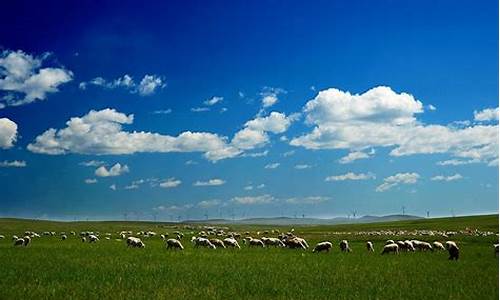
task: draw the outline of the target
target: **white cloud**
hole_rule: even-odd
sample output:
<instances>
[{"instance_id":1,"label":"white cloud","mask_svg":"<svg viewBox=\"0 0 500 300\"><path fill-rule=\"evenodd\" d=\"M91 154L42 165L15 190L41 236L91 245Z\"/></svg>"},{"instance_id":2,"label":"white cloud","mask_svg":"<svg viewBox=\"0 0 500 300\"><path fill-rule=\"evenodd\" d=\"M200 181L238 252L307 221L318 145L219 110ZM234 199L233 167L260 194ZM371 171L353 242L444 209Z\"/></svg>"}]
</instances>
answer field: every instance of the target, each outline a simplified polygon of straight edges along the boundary
<instances>
[{"instance_id":1,"label":"white cloud","mask_svg":"<svg viewBox=\"0 0 500 300\"><path fill-rule=\"evenodd\" d=\"M191 204L186 204L182 205L177 205L165 206L161 205L154 208L153 209L157 211L172 211L170 212L182 211L187 210L193 208L193 205Z\"/></svg>"},{"instance_id":2,"label":"white cloud","mask_svg":"<svg viewBox=\"0 0 500 300\"><path fill-rule=\"evenodd\" d=\"M134 80L132 76L126 74L114 80L109 81L101 77L97 77L87 82L82 82L78 85L80 89L84 90L90 85L102 87L108 89L124 88L132 93L138 93L142 96L146 96L154 94L157 90L165 87L166 85L164 78L160 76L156 75L145 75L137 85Z\"/></svg>"},{"instance_id":3,"label":"white cloud","mask_svg":"<svg viewBox=\"0 0 500 300\"><path fill-rule=\"evenodd\" d=\"M384 178L384 183L378 186L376 189L377 192L382 192L390 189L400 184L413 184L417 183L417 182L420 177L420 175L416 173L398 173L394 175Z\"/></svg>"},{"instance_id":4,"label":"white cloud","mask_svg":"<svg viewBox=\"0 0 500 300\"><path fill-rule=\"evenodd\" d=\"M153 114L168 114L172 113L172 109L168 108L170 109L161 110L157 110L153 111Z\"/></svg>"},{"instance_id":5,"label":"white cloud","mask_svg":"<svg viewBox=\"0 0 500 300\"><path fill-rule=\"evenodd\" d=\"M39 100L45 100L48 93L53 93L57 92L60 85L72 80L73 76L72 72L63 68L57 68L53 67L41 68L43 63L50 55L46 53L38 57L35 57L20 50L16 51L5 50L0 55L0 90L6 92L5 96L0 100L5 103L0 103L2 107L24 105Z\"/></svg>"},{"instance_id":6,"label":"white cloud","mask_svg":"<svg viewBox=\"0 0 500 300\"><path fill-rule=\"evenodd\" d=\"M145 96L154 94L156 90L163 88L167 85L166 84L163 78L159 76L155 75L145 75L142 79L137 87L137 91L141 96Z\"/></svg>"},{"instance_id":7,"label":"white cloud","mask_svg":"<svg viewBox=\"0 0 500 300\"><path fill-rule=\"evenodd\" d=\"M331 197L315 196L308 196L310 197L298 198L290 198L285 200L285 202L289 204L300 205L315 205L327 202L330 198Z\"/></svg>"},{"instance_id":8,"label":"white cloud","mask_svg":"<svg viewBox=\"0 0 500 300\"><path fill-rule=\"evenodd\" d=\"M312 166L307 164L297 164L299 165L295 165L294 168L299 170L312 168Z\"/></svg>"},{"instance_id":9,"label":"white cloud","mask_svg":"<svg viewBox=\"0 0 500 300\"><path fill-rule=\"evenodd\" d=\"M325 178L325 181L336 181L355 180L365 180L374 179L376 178L374 174L370 173L362 173L356 174L352 172L348 172L348 173L340 175L329 176Z\"/></svg>"},{"instance_id":10,"label":"white cloud","mask_svg":"<svg viewBox=\"0 0 500 300\"><path fill-rule=\"evenodd\" d=\"M253 190L254 187L251 185L247 185L249 186L245 186L244 189L245 190Z\"/></svg>"},{"instance_id":11,"label":"white cloud","mask_svg":"<svg viewBox=\"0 0 500 300\"><path fill-rule=\"evenodd\" d=\"M17 139L17 129L18 127L16 123L7 118L0 118L0 149L7 149L13 147Z\"/></svg>"},{"instance_id":12,"label":"white cloud","mask_svg":"<svg viewBox=\"0 0 500 300\"><path fill-rule=\"evenodd\" d=\"M193 160L189 160L185 162L185 165L196 165L199 163Z\"/></svg>"},{"instance_id":13,"label":"white cloud","mask_svg":"<svg viewBox=\"0 0 500 300\"><path fill-rule=\"evenodd\" d=\"M103 161L95 160L91 160L89 161L85 161L80 163L79 165L80 165L88 167L98 167L105 164L105 162Z\"/></svg>"},{"instance_id":14,"label":"white cloud","mask_svg":"<svg viewBox=\"0 0 500 300\"><path fill-rule=\"evenodd\" d=\"M280 165L280 163L272 163L265 165L264 168L267 169L275 169L279 167Z\"/></svg>"},{"instance_id":15,"label":"white cloud","mask_svg":"<svg viewBox=\"0 0 500 300\"><path fill-rule=\"evenodd\" d=\"M351 152L347 155L341 158L340 158L338 162L342 164L346 164L351 163L356 160L365 159L370 157L374 155L375 154L375 150L373 149L371 149L371 151L367 153L362 151L357 151Z\"/></svg>"},{"instance_id":16,"label":"white cloud","mask_svg":"<svg viewBox=\"0 0 500 300\"><path fill-rule=\"evenodd\" d=\"M216 206L220 204L221 202L219 200L215 199L211 200L206 200L198 202L197 206L204 209Z\"/></svg>"},{"instance_id":17,"label":"white cloud","mask_svg":"<svg viewBox=\"0 0 500 300\"><path fill-rule=\"evenodd\" d=\"M28 164L24 161L15 160L13 161L8 161L4 160L6 161L0 161L0 167L11 167L20 168L28 166L26 165Z\"/></svg>"},{"instance_id":18,"label":"white cloud","mask_svg":"<svg viewBox=\"0 0 500 300\"><path fill-rule=\"evenodd\" d=\"M190 109L192 110L190 111L195 112L203 112L210 111L210 108L206 107L195 107Z\"/></svg>"},{"instance_id":19,"label":"white cloud","mask_svg":"<svg viewBox=\"0 0 500 300\"><path fill-rule=\"evenodd\" d=\"M117 188L116 184L113 184L109 186L110 189L114 191L118 190L117 189Z\"/></svg>"},{"instance_id":20,"label":"white cloud","mask_svg":"<svg viewBox=\"0 0 500 300\"><path fill-rule=\"evenodd\" d=\"M458 174L455 174L450 176L438 175L431 178L432 181L448 181L446 182L458 180L463 178L463 176L457 173Z\"/></svg>"},{"instance_id":21,"label":"white cloud","mask_svg":"<svg viewBox=\"0 0 500 300\"><path fill-rule=\"evenodd\" d=\"M176 179L172 177L173 178L169 178L161 182L160 182L159 186L163 188L173 188L178 186L183 182L180 180Z\"/></svg>"},{"instance_id":22,"label":"white cloud","mask_svg":"<svg viewBox=\"0 0 500 300\"><path fill-rule=\"evenodd\" d=\"M471 164L476 163L480 163L480 160L476 159L466 160L450 159L452 160L439 161L435 164L442 166L453 165L453 166Z\"/></svg>"},{"instance_id":23,"label":"white cloud","mask_svg":"<svg viewBox=\"0 0 500 300\"><path fill-rule=\"evenodd\" d=\"M243 205L254 205L269 204L275 201L275 199L272 195L264 194L266 195L257 196L253 196L233 197L231 200L232 203Z\"/></svg>"},{"instance_id":24,"label":"white cloud","mask_svg":"<svg viewBox=\"0 0 500 300\"><path fill-rule=\"evenodd\" d=\"M245 150L249 150L261 147L268 143L269 139L268 135L263 131L253 130L248 128L244 128L236 133L233 138L231 143L234 147Z\"/></svg>"},{"instance_id":25,"label":"white cloud","mask_svg":"<svg viewBox=\"0 0 500 300\"><path fill-rule=\"evenodd\" d=\"M499 109L498 107L496 108L488 108L478 112L479 111L474 111L474 120L477 121L498 121L499 119Z\"/></svg>"},{"instance_id":26,"label":"white cloud","mask_svg":"<svg viewBox=\"0 0 500 300\"><path fill-rule=\"evenodd\" d=\"M207 181L197 181L192 185L195 186L218 186L222 185L226 183L224 180L215 178L216 179L211 179Z\"/></svg>"},{"instance_id":27,"label":"white cloud","mask_svg":"<svg viewBox=\"0 0 500 300\"><path fill-rule=\"evenodd\" d=\"M138 189L139 187L139 185L137 184L132 183L132 184L126 186L123 188L127 190Z\"/></svg>"},{"instance_id":28,"label":"white cloud","mask_svg":"<svg viewBox=\"0 0 500 300\"><path fill-rule=\"evenodd\" d=\"M212 106L218 103L223 101L224 98L222 97L215 96L211 98L204 101L203 104L208 106Z\"/></svg>"},{"instance_id":29,"label":"white cloud","mask_svg":"<svg viewBox=\"0 0 500 300\"><path fill-rule=\"evenodd\" d=\"M87 184L93 184L97 183L97 179L93 178L88 178L83 181Z\"/></svg>"},{"instance_id":30,"label":"white cloud","mask_svg":"<svg viewBox=\"0 0 500 300\"><path fill-rule=\"evenodd\" d=\"M95 171L95 175L99 177L112 177L121 175L130 171L127 165L123 165L123 166L119 163L117 163L108 170L105 166L98 167Z\"/></svg>"},{"instance_id":31,"label":"white cloud","mask_svg":"<svg viewBox=\"0 0 500 300\"><path fill-rule=\"evenodd\" d=\"M404 93L397 94L388 87L376 87L360 95L355 95L335 89L330 89L319 92L316 98L306 103L303 110L306 116L306 123L315 126L311 132L291 140L290 145L300 146L310 149L347 149L357 151L371 147L393 147L389 155L400 156L418 154L448 153L459 158L475 158L487 163L498 158L498 125L481 125L464 128L456 128L439 125L424 125L416 121L415 115L423 112L423 105L411 95Z\"/></svg>"},{"instance_id":32,"label":"white cloud","mask_svg":"<svg viewBox=\"0 0 500 300\"><path fill-rule=\"evenodd\" d=\"M428 110L433 111L435 111L437 109L434 105L430 104L426 106Z\"/></svg>"},{"instance_id":33,"label":"white cloud","mask_svg":"<svg viewBox=\"0 0 500 300\"><path fill-rule=\"evenodd\" d=\"M266 109L274 105L279 102L279 100L278 96L287 92L284 89L278 88L265 87L260 94L261 98L261 104L262 106L258 114L259 115L263 114Z\"/></svg>"},{"instance_id":34,"label":"white cloud","mask_svg":"<svg viewBox=\"0 0 500 300\"><path fill-rule=\"evenodd\" d=\"M267 150L260 152L245 153L240 156L244 157L263 157L268 155L269 151Z\"/></svg>"},{"instance_id":35,"label":"white cloud","mask_svg":"<svg viewBox=\"0 0 500 300\"><path fill-rule=\"evenodd\" d=\"M260 184L255 187L258 189L260 189L265 188L265 184Z\"/></svg>"},{"instance_id":36,"label":"white cloud","mask_svg":"<svg viewBox=\"0 0 500 300\"><path fill-rule=\"evenodd\" d=\"M288 152L283 153L283 157L286 157L291 156L295 154L295 150L289 150L291 151L286 151Z\"/></svg>"}]
</instances>

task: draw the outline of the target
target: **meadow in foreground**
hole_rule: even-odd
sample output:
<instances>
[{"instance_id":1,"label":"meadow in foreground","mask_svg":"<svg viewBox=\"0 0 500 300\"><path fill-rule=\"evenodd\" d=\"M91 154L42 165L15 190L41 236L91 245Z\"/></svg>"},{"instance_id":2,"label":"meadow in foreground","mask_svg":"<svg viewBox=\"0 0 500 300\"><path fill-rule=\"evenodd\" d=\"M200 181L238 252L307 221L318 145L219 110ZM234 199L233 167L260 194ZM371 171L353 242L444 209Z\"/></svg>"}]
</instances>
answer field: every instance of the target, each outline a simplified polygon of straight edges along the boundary
<instances>
[{"instance_id":1,"label":"meadow in foreground","mask_svg":"<svg viewBox=\"0 0 500 300\"><path fill-rule=\"evenodd\" d=\"M189 240L191 230L178 229L186 234L183 241L185 251L166 250L164 242L158 237L144 238L146 249L127 248L124 241L116 241L116 232L123 230L153 230L159 233L175 231L175 224L110 222L66 223L11 220L0 220L0 233L7 237L0 242L0 299L36 298L83 299L167 299L215 299L219 298L272 299L463 299L498 299L498 258L494 255L492 246L499 238L495 235L485 237L458 235L451 238L459 243L461 254L460 261L449 261L447 252L430 252L402 253L398 255L379 255L387 236L369 237L350 234L340 235L331 233L342 231L352 232L384 228L398 229L421 228L436 229L439 223L448 230L460 230L466 227L497 231L498 216L448 219L375 224L328 226L295 227L295 232L308 240L311 247L319 241L328 240L334 243L333 252L325 253L287 249L253 249L242 245L242 249L194 249ZM45 231L95 230L114 234L111 240L102 240L96 244L82 243L78 236L71 236L64 242L57 236L35 238L30 246L23 248L13 248L9 235L20 234L26 230ZM340 253L337 243L344 238L349 239L353 253ZM235 230L255 232L272 226L228 226ZM374 240L375 253L368 253L365 248L365 240ZM437 237L423 236L421 240L433 241L446 239Z\"/></svg>"}]
</instances>

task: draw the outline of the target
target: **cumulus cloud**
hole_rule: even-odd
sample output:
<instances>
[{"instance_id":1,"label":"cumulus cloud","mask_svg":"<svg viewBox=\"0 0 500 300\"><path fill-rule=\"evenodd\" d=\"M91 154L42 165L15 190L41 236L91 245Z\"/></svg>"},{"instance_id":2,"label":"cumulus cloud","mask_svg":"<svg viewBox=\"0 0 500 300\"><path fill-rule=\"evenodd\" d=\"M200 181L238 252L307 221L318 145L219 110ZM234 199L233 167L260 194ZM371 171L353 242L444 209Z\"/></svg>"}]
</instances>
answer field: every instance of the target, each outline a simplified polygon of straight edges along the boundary
<instances>
[{"instance_id":1,"label":"cumulus cloud","mask_svg":"<svg viewBox=\"0 0 500 300\"><path fill-rule=\"evenodd\" d=\"M249 196L237 197L233 197L230 202L235 203L233 204L248 205L255 205L268 204L272 203L276 200L273 196L266 194L265 195L257 196Z\"/></svg>"},{"instance_id":2,"label":"cumulus cloud","mask_svg":"<svg viewBox=\"0 0 500 300\"><path fill-rule=\"evenodd\" d=\"M307 164L298 164L294 166L294 168L299 170L312 168L312 166Z\"/></svg>"},{"instance_id":3,"label":"cumulus cloud","mask_svg":"<svg viewBox=\"0 0 500 300\"><path fill-rule=\"evenodd\" d=\"M180 180L176 179L173 177L171 178L169 178L159 183L159 186L163 188L173 188L178 186L183 182Z\"/></svg>"},{"instance_id":4,"label":"cumulus cloud","mask_svg":"<svg viewBox=\"0 0 500 300\"><path fill-rule=\"evenodd\" d=\"M401 156L421 154L448 153L458 158L479 159L484 162L489 162L498 158L498 125L480 125L464 128L456 128L439 125L424 125L416 120L416 115L423 112L423 104L408 93L397 93L388 87L376 87L362 94L352 94L334 88L322 91L312 100L306 103L303 110L305 114L306 123L313 126L312 131L291 140L290 145L304 147L308 149L339 149L360 150L373 147L391 147L390 156Z\"/></svg>"},{"instance_id":5,"label":"cumulus cloud","mask_svg":"<svg viewBox=\"0 0 500 300\"><path fill-rule=\"evenodd\" d=\"M6 50L0 53L0 90L3 94L0 104L0 108L7 106L17 106L27 104L39 100L46 100L47 94L57 92L59 86L72 80L73 76L72 72L63 68L51 67L42 68L43 63L51 55L47 53L37 57L26 53L20 50L16 51Z\"/></svg>"},{"instance_id":6,"label":"cumulus cloud","mask_svg":"<svg viewBox=\"0 0 500 300\"><path fill-rule=\"evenodd\" d=\"M97 179L93 178L88 178L83 181L87 184L94 184L98 182Z\"/></svg>"},{"instance_id":7,"label":"cumulus cloud","mask_svg":"<svg viewBox=\"0 0 500 300\"><path fill-rule=\"evenodd\" d=\"M222 185L226 183L224 180L215 178L216 179L211 179L207 181L196 181L194 184L193 182L193 186L218 186Z\"/></svg>"},{"instance_id":8,"label":"cumulus cloud","mask_svg":"<svg viewBox=\"0 0 500 300\"><path fill-rule=\"evenodd\" d=\"M431 178L432 181L448 181L446 182L452 181L459 180L463 178L463 176L457 173L457 174L452 175L450 176L438 175Z\"/></svg>"},{"instance_id":9,"label":"cumulus cloud","mask_svg":"<svg viewBox=\"0 0 500 300\"><path fill-rule=\"evenodd\" d=\"M221 203L219 200L215 199L211 200L204 200L197 203L197 206L204 209L217 206Z\"/></svg>"},{"instance_id":10,"label":"cumulus cloud","mask_svg":"<svg viewBox=\"0 0 500 300\"><path fill-rule=\"evenodd\" d=\"M354 161L362 159L366 159L374 155L375 154L375 150L373 149L372 148L370 152L357 151L351 152L347 155L339 159L338 162L342 164L346 164L351 163Z\"/></svg>"},{"instance_id":11,"label":"cumulus cloud","mask_svg":"<svg viewBox=\"0 0 500 300\"><path fill-rule=\"evenodd\" d=\"M336 181L355 180L365 180L374 179L376 178L374 174L370 173L362 173L356 174L352 172L348 172L348 173L340 175L329 176L325 178L325 181Z\"/></svg>"},{"instance_id":12,"label":"cumulus cloud","mask_svg":"<svg viewBox=\"0 0 500 300\"><path fill-rule=\"evenodd\" d=\"M285 200L285 202L289 204L300 205L315 205L327 202L330 198L331 197L315 196L308 196L310 197L298 198L290 198Z\"/></svg>"},{"instance_id":13,"label":"cumulus cloud","mask_svg":"<svg viewBox=\"0 0 500 300\"><path fill-rule=\"evenodd\" d=\"M499 119L499 109L498 107L496 108L489 108L479 111L474 111L474 120L483 122L486 121L498 121Z\"/></svg>"},{"instance_id":14,"label":"cumulus cloud","mask_svg":"<svg viewBox=\"0 0 500 300\"><path fill-rule=\"evenodd\" d=\"M7 118L0 118L0 149L7 149L13 147L17 139L17 129L18 127L16 123Z\"/></svg>"},{"instance_id":15,"label":"cumulus cloud","mask_svg":"<svg viewBox=\"0 0 500 300\"><path fill-rule=\"evenodd\" d=\"M383 183L376 188L377 193L378 192L383 192L392 188L400 184L413 184L417 183L417 182L420 177L420 175L416 173L398 173L394 175L384 178L384 183Z\"/></svg>"},{"instance_id":16,"label":"cumulus cloud","mask_svg":"<svg viewBox=\"0 0 500 300\"><path fill-rule=\"evenodd\" d=\"M150 75L146 74L140 81L137 85L132 76L126 74L121 77L109 81L101 77L97 77L90 80L86 82L81 82L78 87L83 90L87 89L88 86L96 86L108 89L122 88L127 90L131 93L137 93L142 96L146 96L154 94L158 90L167 86L165 80L162 76L154 75Z\"/></svg>"},{"instance_id":17,"label":"cumulus cloud","mask_svg":"<svg viewBox=\"0 0 500 300\"><path fill-rule=\"evenodd\" d=\"M207 106L212 106L218 103L223 101L224 98L222 97L215 96L211 98L204 101L203 104Z\"/></svg>"},{"instance_id":18,"label":"cumulus cloud","mask_svg":"<svg viewBox=\"0 0 500 300\"><path fill-rule=\"evenodd\" d=\"M119 163L114 164L109 170L104 166L98 167L95 171L95 175L99 177L112 177L119 176L130 171L127 165L123 165L123 166Z\"/></svg>"},{"instance_id":19,"label":"cumulus cloud","mask_svg":"<svg viewBox=\"0 0 500 300\"><path fill-rule=\"evenodd\" d=\"M6 161L0 161L0 167L10 167L19 168L26 167L27 165L26 161L21 161L17 160L11 161L4 160Z\"/></svg>"},{"instance_id":20,"label":"cumulus cloud","mask_svg":"<svg viewBox=\"0 0 500 300\"><path fill-rule=\"evenodd\" d=\"M105 162L103 161L95 160L91 160L89 161L85 161L80 163L80 165L88 167L98 167L105 164Z\"/></svg>"},{"instance_id":21,"label":"cumulus cloud","mask_svg":"<svg viewBox=\"0 0 500 300\"><path fill-rule=\"evenodd\" d=\"M439 161L435 164L442 166L446 166L450 165L454 166L470 164L476 163L480 163L480 160L476 159L467 160L451 159L449 160Z\"/></svg>"},{"instance_id":22,"label":"cumulus cloud","mask_svg":"<svg viewBox=\"0 0 500 300\"><path fill-rule=\"evenodd\" d=\"M272 163L265 165L264 168L267 169L275 169L279 167L280 165L280 163Z\"/></svg>"}]
</instances>

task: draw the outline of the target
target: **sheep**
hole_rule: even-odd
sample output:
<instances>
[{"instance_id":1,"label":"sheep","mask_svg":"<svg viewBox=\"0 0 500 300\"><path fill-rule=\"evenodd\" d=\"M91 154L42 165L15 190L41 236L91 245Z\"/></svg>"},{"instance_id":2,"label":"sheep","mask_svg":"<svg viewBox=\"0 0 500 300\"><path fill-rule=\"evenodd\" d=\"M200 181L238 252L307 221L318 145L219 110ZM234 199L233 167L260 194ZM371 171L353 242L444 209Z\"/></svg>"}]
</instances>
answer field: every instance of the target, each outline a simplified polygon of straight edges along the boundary
<instances>
[{"instance_id":1,"label":"sheep","mask_svg":"<svg viewBox=\"0 0 500 300\"><path fill-rule=\"evenodd\" d=\"M210 242L211 241L205 238L198 237L199 238L195 238L193 241L195 245L194 247L197 248L200 246L206 247L212 249L216 249L216 246Z\"/></svg>"},{"instance_id":2,"label":"sheep","mask_svg":"<svg viewBox=\"0 0 500 300\"><path fill-rule=\"evenodd\" d=\"M494 252L497 257L499 254L499 244L495 244L493 245L494 249Z\"/></svg>"},{"instance_id":3,"label":"sheep","mask_svg":"<svg viewBox=\"0 0 500 300\"><path fill-rule=\"evenodd\" d=\"M395 240L387 240L385 244L387 245L396 243L393 241Z\"/></svg>"},{"instance_id":4,"label":"sheep","mask_svg":"<svg viewBox=\"0 0 500 300\"><path fill-rule=\"evenodd\" d=\"M62 242L63 241L67 239L67 237L64 233L61 237Z\"/></svg>"},{"instance_id":5,"label":"sheep","mask_svg":"<svg viewBox=\"0 0 500 300\"><path fill-rule=\"evenodd\" d=\"M99 239L96 235L91 234L91 235L88 236L89 242L90 243L94 243L100 240Z\"/></svg>"},{"instance_id":6,"label":"sheep","mask_svg":"<svg viewBox=\"0 0 500 300\"><path fill-rule=\"evenodd\" d=\"M371 241L367 241L366 246L367 250L371 252L375 252L374 251L373 243Z\"/></svg>"},{"instance_id":7,"label":"sheep","mask_svg":"<svg viewBox=\"0 0 500 300\"><path fill-rule=\"evenodd\" d=\"M270 246L281 247L285 247L285 245L280 239L276 238L268 238L264 237L261 239L265 245Z\"/></svg>"},{"instance_id":8,"label":"sheep","mask_svg":"<svg viewBox=\"0 0 500 300\"><path fill-rule=\"evenodd\" d=\"M4 239L6 237L4 235L0 235L0 239Z\"/></svg>"},{"instance_id":9,"label":"sheep","mask_svg":"<svg viewBox=\"0 0 500 300\"><path fill-rule=\"evenodd\" d=\"M347 241L348 240L342 240L339 244L340 250L343 252L350 252L353 250L351 250Z\"/></svg>"},{"instance_id":10,"label":"sheep","mask_svg":"<svg viewBox=\"0 0 500 300\"><path fill-rule=\"evenodd\" d=\"M15 241L20 238L16 235L13 235L12 237L12 241Z\"/></svg>"},{"instance_id":11,"label":"sheep","mask_svg":"<svg viewBox=\"0 0 500 300\"><path fill-rule=\"evenodd\" d=\"M384 254L392 252L396 254L399 254L399 246L395 243L391 244L389 244L385 245L381 254L383 255Z\"/></svg>"},{"instance_id":12,"label":"sheep","mask_svg":"<svg viewBox=\"0 0 500 300\"><path fill-rule=\"evenodd\" d=\"M229 247L231 247L241 249L241 248L236 239L232 238L227 238L222 241Z\"/></svg>"},{"instance_id":13,"label":"sheep","mask_svg":"<svg viewBox=\"0 0 500 300\"><path fill-rule=\"evenodd\" d=\"M445 243L445 247L447 250L451 247L454 246L458 248L455 242L451 241L446 241Z\"/></svg>"},{"instance_id":14,"label":"sheep","mask_svg":"<svg viewBox=\"0 0 500 300\"><path fill-rule=\"evenodd\" d=\"M86 238L85 237L81 237L81 240L82 242L86 242Z\"/></svg>"},{"instance_id":15,"label":"sheep","mask_svg":"<svg viewBox=\"0 0 500 300\"><path fill-rule=\"evenodd\" d=\"M434 241L432 245L433 245L433 248L439 251L440 250L445 250L445 248L442 243L438 242L439 241Z\"/></svg>"},{"instance_id":16,"label":"sheep","mask_svg":"<svg viewBox=\"0 0 500 300\"><path fill-rule=\"evenodd\" d=\"M414 247L420 250L420 251L424 251L428 250L433 251L433 248L431 244L430 243L418 241L419 242L415 244L415 241L413 241L413 244L416 246Z\"/></svg>"},{"instance_id":17,"label":"sheep","mask_svg":"<svg viewBox=\"0 0 500 300\"><path fill-rule=\"evenodd\" d=\"M249 246L265 247L265 245L263 241L259 239L250 238L248 241L249 242Z\"/></svg>"},{"instance_id":18,"label":"sheep","mask_svg":"<svg viewBox=\"0 0 500 300\"><path fill-rule=\"evenodd\" d=\"M210 241L214 246L219 247L226 248L226 246L225 246L223 241L219 239L210 239Z\"/></svg>"},{"instance_id":19,"label":"sheep","mask_svg":"<svg viewBox=\"0 0 500 300\"><path fill-rule=\"evenodd\" d=\"M126 242L128 247L139 248L145 248L145 244L143 243L141 239L133 237L128 237Z\"/></svg>"},{"instance_id":20,"label":"sheep","mask_svg":"<svg viewBox=\"0 0 500 300\"><path fill-rule=\"evenodd\" d=\"M24 246L24 239L20 238L16 239L14 242L14 246Z\"/></svg>"},{"instance_id":21,"label":"sheep","mask_svg":"<svg viewBox=\"0 0 500 300\"><path fill-rule=\"evenodd\" d=\"M24 244L22 245L27 246L31 243L31 238L28 236L26 236L22 239L24 240Z\"/></svg>"},{"instance_id":22,"label":"sheep","mask_svg":"<svg viewBox=\"0 0 500 300\"><path fill-rule=\"evenodd\" d=\"M312 251L314 253L318 253L322 251L324 251L329 252L332 247L332 243L327 241L323 242L321 242L316 245Z\"/></svg>"},{"instance_id":23,"label":"sheep","mask_svg":"<svg viewBox=\"0 0 500 300\"><path fill-rule=\"evenodd\" d=\"M405 240L404 243L407 251L411 251L415 252L415 247L414 247L412 242L408 240Z\"/></svg>"},{"instance_id":24,"label":"sheep","mask_svg":"<svg viewBox=\"0 0 500 300\"><path fill-rule=\"evenodd\" d=\"M458 260L459 258L459 249L455 243L450 243L450 245L446 248L448 248L449 256L449 260Z\"/></svg>"},{"instance_id":25,"label":"sheep","mask_svg":"<svg viewBox=\"0 0 500 300\"><path fill-rule=\"evenodd\" d=\"M180 241L172 238L171 239L167 239L166 244L166 248L168 249L172 248L182 250L184 250L184 248Z\"/></svg>"},{"instance_id":26,"label":"sheep","mask_svg":"<svg viewBox=\"0 0 500 300\"><path fill-rule=\"evenodd\" d=\"M301 248L304 250L308 249L307 248L306 245L301 241L304 239L296 238L287 238L283 240L283 242L288 248L293 249L297 248Z\"/></svg>"}]
</instances>

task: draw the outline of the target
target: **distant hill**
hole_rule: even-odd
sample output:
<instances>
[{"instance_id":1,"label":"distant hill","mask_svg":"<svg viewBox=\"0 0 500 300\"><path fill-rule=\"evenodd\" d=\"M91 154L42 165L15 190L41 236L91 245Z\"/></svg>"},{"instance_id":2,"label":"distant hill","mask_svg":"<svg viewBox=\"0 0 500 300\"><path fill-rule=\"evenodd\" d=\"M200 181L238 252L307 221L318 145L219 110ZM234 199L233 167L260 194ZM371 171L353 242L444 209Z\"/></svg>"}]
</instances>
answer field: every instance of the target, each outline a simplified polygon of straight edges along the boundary
<instances>
[{"instance_id":1,"label":"distant hill","mask_svg":"<svg viewBox=\"0 0 500 300\"><path fill-rule=\"evenodd\" d=\"M339 217L327 219L315 218L299 218L281 217L259 218L253 218L233 220L221 219L195 220L186 220L182 223L192 223L215 224L230 224L253 225L323 225L346 224L359 224L366 223L385 222L398 221L424 219L422 217L407 215L371 216L367 215L359 218L353 218Z\"/></svg>"}]
</instances>

